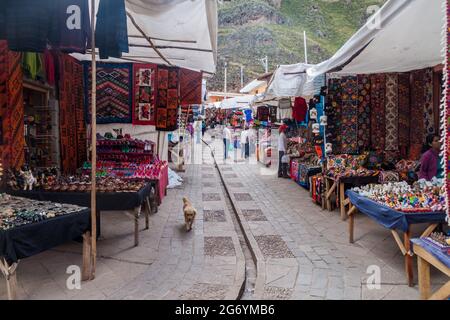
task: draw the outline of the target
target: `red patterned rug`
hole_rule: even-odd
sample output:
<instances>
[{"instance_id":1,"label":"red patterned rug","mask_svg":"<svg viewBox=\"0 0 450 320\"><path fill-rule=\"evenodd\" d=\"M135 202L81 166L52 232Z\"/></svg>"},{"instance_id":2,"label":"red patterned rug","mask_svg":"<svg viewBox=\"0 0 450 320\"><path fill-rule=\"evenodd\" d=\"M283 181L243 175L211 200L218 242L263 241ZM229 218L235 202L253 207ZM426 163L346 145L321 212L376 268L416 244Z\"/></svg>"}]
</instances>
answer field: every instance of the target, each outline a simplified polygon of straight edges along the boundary
<instances>
[{"instance_id":1,"label":"red patterned rug","mask_svg":"<svg viewBox=\"0 0 450 320\"><path fill-rule=\"evenodd\" d=\"M378 150L384 151L385 147L385 95L386 79L385 75L381 74L371 75L371 104L372 108L371 117L371 136L372 148Z\"/></svg>"},{"instance_id":2,"label":"red patterned rug","mask_svg":"<svg viewBox=\"0 0 450 320\"><path fill-rule=\"evenodd\" d=\"M185 106L186 105L197 105L202 104L202 72L197 72L185 69L180 69L180 97L181 105Z\"/></svg>"}]
</instances>

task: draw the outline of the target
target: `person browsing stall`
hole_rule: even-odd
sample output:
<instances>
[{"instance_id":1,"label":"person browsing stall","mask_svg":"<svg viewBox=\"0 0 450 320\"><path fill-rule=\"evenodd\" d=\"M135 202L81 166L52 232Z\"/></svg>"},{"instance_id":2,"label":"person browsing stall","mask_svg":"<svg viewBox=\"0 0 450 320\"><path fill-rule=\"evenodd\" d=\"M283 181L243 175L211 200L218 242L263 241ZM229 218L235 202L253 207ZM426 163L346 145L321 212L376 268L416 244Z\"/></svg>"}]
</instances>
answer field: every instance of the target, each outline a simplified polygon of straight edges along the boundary
<instances>
[{"instance_id":1,"label":"person browsing stall","mask_svg":"<svg viewBox=\"0 0 450 320\"><path fill-rule=\"evenodd\" d=\"M440 137L436 135L428 135L426 139L426 143L423 149L423 154L420 161L421 165L420 166L419 179L424 179L430 181L435 177L439 178L443 178L443 169L441 165L441 160L439 155L441 147Z\"/></svg>"},{"instance_id":2,"label":"person browsing stall","mask_svg":"<svg viewBox=\"0 0 450 320\"><path fill-rule=\"evenodd\" d=\"M279 155L278 172L278 176L279 178L283 177L283 172L282 159L286 152L287 148L287 138L285 133L288 127L284 124L280 126L279 130L278 147Z\"/></svg>"},{"instance_id":3,"label":"person browsing stall","mask_svg":"<svg viewBox=\"0 0 450 320\"><path fill-rule=\"evenodd\" d=\"M222 135L223 135L224 149L224 159L227 159L228 157L228 149L230 144L232 140L232 134L230 129L228 128L229 124L227 123L224 127Z\"/></svg>"}]
</instances>

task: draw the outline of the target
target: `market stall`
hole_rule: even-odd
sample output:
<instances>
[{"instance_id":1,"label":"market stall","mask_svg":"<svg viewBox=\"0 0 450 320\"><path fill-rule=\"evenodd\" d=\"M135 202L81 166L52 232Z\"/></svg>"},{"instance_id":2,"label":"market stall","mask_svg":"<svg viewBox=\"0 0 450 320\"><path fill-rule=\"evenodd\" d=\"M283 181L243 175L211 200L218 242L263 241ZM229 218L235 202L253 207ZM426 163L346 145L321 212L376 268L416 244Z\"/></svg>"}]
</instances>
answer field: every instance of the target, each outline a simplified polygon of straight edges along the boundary
<instances>
[{"instance_id":1,"label":"market stall","mask_svg":"<svg viewBox=\"0 0 450 320\"><path fill-rule=\"evenodd\" d=\"M410 244L411 236L411 225L425 223L429 225L420 237L426 237L430 235L439 224L445 222L445 197L443 191L443 185L442 181L428 182L421 180L412 187L406 183L392 183L385 185L369 185L359 188L355 188L346 192L350 202L350 208L347 214L349 217L349 239L350 243L354 243L354 216L358 211L368 216L382 226L390 230L396 242L405 258L405 268L409 285L413 286L412 253ZM404 236L402 241L397 231L402 231Z\"/></svg>"},{"instance_id":2,"label":"market stall","mask_svg":"<svg viewBox=\"0 0 450 320\"><path fill-rule=\"evenodd\" d=\"M91 245L90 226L90 209L74 205L37 201L4 194L0 194L0 205L2 209L0 216L0 269L6 281L8 299L15 299L17 282L16 271L21 259L27 258L70 241L83 237L83 244L82 279L87 280L91 279L90 264ZM89 194L87 194L87 201L89 204Z\"/></svg>"}]
</instances>

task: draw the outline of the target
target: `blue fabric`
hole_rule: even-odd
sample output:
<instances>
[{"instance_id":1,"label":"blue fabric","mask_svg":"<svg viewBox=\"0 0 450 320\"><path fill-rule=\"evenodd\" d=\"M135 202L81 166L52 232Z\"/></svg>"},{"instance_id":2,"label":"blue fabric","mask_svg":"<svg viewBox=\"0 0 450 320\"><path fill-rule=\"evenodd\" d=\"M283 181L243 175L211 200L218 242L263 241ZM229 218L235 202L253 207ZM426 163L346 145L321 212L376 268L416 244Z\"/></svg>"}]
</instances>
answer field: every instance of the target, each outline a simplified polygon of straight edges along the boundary
<instances>
[{"instance_id":1,"label":"blue fabric","mask_svg":"<svg viewBox=\"0 0 450 320\"><path fill-rule=\"evenodd\" d=\"M442 263L449 268L450 268L450 256L438 249L424 241L423 239L415 238L416 239L411 239L411 241L414 245L418 245L424 249L432 255ZM413 249L414 251L414 247L413 245Z\"/></svg>"},{"instance_id":2,"label":"blue fabric","mask_svg":"<svg viewBox=\"0 0 450 320\"><path fill-rule=\"evenodd\" d=\"M360 195L352 190L349 190L345 193L351 202L357 209L388 229L397 229L406 232L411 224L428 223L437 223L445 221L446 214L443 212L417 213L405 213L398 211L392 209Z\"/></svg>"},{"instance_id":3,"label":"blue fabric","mask_svg":"<svg viewBox=\"0 0 450 320\"><path fill-rule=\"evenodd\" d=\"M110 57L121 58L123 53L128 53L129 51L127 24L127 19L124 0L100 0L97 16L96 29L95 33L96 45L98 47L101 59L106 59Z\"/></svg>"},{"instance_id":4,"label":"blue fabric","mask_svg":"<svg viewBox=\"0 0 450 320\"><path fill-rule=\"evenodd\" d=\"M253 118L252 117L252 110L250 109L246 109L248 110L244 110L245 116L245 118L246 122L250 122Z\"/></svg>"}]
</instances>

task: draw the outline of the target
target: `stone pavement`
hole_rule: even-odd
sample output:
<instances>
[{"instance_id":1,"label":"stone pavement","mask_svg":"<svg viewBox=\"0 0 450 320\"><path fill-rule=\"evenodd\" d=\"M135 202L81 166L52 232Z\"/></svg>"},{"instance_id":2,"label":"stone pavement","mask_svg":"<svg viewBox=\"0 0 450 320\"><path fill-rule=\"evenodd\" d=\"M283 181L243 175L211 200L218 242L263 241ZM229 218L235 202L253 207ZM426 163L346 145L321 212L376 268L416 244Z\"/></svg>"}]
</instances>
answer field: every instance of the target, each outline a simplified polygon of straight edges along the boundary
<instances>
[{"instance_id":1,"label":"stone pavement","mask_svg":"<svg viewBox=\"0 0 450 320\"><path fill-rule=\"evenodd\" d=\"M81 244L70 243L21 261L18 270L18 299L236 299L243 288L245 277L245 259L231 217L221 190L217 172L212 165L188 165L186 173L182 174L185 181L181 188L170 190L158 212L150 216L150 230L141 230L139 247L133 247L133 220L128 216L119 212L102 212L102 238L98 243L98 260L96 277L93 281L82 282L80 290L67 290L66 282L69 275L65 273L68 266L81 264ZM184 219L182 209L182 199L186 195L194 204L198 211L193 230L187 234L184 228ZM6 299L6 287L4 281L0 278L0 299ZM143 216L140 226L144 226Z\"/></svg>"},{"instance_id":2,"label":"stone pavement","mask_svg":"<svg viewBox=\"0 0 450 320\"><path fill-rule=\"evenodd\" d=\"M357 216L355 223L355 244L348 244L348 224L340 220L339 213L324 211L318 206L312 203L309 193L289 179L280 179L272 172L254 160L247 162L228 160L224 163L223 158L223 147L220 140L209 139L226 185L257 260L258 267L254 298L273 299L419 299L418 287L408 288L404 271L404 260L389 231L362 215ZM369 290L366 284L369 276L367 272L369 266L378 266L381 272L381 289ZM432 275L435 284L444 283L444 279L437 273Z\"/></svg>"}]
</instances>

